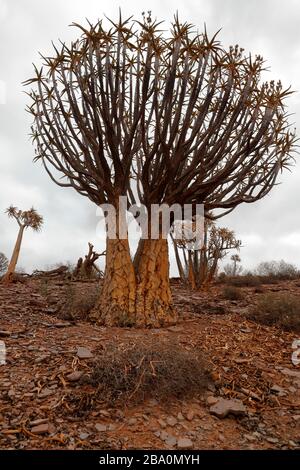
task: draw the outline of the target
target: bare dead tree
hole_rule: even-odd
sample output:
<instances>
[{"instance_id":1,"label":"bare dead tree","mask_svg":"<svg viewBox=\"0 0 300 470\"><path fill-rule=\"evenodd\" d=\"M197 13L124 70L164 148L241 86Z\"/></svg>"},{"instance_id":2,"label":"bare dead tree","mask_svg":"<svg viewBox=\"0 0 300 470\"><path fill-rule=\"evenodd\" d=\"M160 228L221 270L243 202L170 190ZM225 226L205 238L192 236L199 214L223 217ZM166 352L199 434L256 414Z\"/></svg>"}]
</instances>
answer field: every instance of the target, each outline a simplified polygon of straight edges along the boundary
<instances>
[{"instance_id":1,"label":"bare dead tree","mask_svg":"<svg viewBox=\"0 0 300 470\"><path fill-rule=\"evenodd\" d=\"M91 279L95 273L101 274L101 272L98 268L95 263L100 257L105 256L106 252L98 253L94 252L94 246L90 243L88 243L89 249L87 255L85 255L85 259L79 258L75 269L73 275L74 278L80 278Z\"/></svg>"},{"instance_id":2,"label":"bare dead tree","mask_svg":"<svg viewBox=\"0 0 300 470\"><path fill-rule=\"evenodd\" d=\"M8 217L13 218L17 221L19 228L18 236L16 242L10 262L6 273L2 278L1 282L5 284L9 284L12 280L14 275L18 260L22 242L24 231L29 228L31 228L35 231L40 231L42 227L43 223L43 217L39 215L35 209L33 208L27 211L23 211L11 205L6 211Z\"/></svg>"},{"instance_id":3,"label":"bare dead tree","mask_svg":"<svg viewBox=\"0 0 300 470\"><path fill-rule=\"evenodd\" d=\"M118 209L118 196L129 194L131 201L139 200L149 209L152 203L205 204L207 210L219 210L221 214L227 213L243 202L250 203L262 198L271 190L280 171L290 165L296 140L295 133L290 128L284 100L291 92L282 88L281 83L261 83L260 76L265 64L261 57L246 56L238 46L225 50L215 36L210 40L205 30L203 34L194 32L192 26L174 18L170 33L161 31L161 23L153 20L150 14L141 21L130 19L111 22L110 29L105 28L102 21L84 28L78 25L83 34L79 40L54 50L54 58L44 57L44 68L35 70L35 77L27 82L36 86L29 94L32 100L29 110L34 116L32 135L37 151L37 160L41 160L50 177L61 186L72 187L95 203L110 202ZM135 324L145 326L156 326L176 321L176 314L172 308L168 272L168 245L162 234L159 240L144 240L137 262L137 277L131 259L127 240L121 240L117 233L117 240L108 240L105 279L100 302L94 312L98 320L108 325L121 324Z\"/></svg>"}]
</instances>

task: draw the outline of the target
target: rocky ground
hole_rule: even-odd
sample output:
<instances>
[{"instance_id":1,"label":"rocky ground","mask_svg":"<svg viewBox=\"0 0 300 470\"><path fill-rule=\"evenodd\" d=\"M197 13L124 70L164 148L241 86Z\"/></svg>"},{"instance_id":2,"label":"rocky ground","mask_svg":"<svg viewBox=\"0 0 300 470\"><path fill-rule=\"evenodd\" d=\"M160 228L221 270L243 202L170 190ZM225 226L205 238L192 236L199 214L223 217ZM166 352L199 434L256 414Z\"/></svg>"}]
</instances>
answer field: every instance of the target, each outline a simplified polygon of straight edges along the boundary
<instances>
[{"instance_id":1,"label":"rocky ground","mask_svg":"<svg viewBox=\"0 0 300 470\"><path fill-rule=\"evenodd\" d=\"M6 365L0 365L0 449L224 449L300 449L300 368L292 364L292 343L299 335L247 321L243 315L248 307L261 293L253 288L243 288L244 298L239 301L227 301L222 296L222 286L215 286L208 291L191 293L178 284L173 286L175 304L180 316L177 326L156 330L140 330L99 327L83 320L77 321L62 319L62 315L57 316L57 306L66 289L61 281L52 281L46 285L42 281L30 280L25 283L18 283L7 289L0 285L0 340L5 342L7 353ZM91 386L81 382L81 377L89 372L98 353L109 343L156 341L159 337L179 342L182 347L190 351L199 341L212 370L211 376L213 380L205 394L184 400L171 400L166 404L161 404L153 398L137 405L117 408L93 399ZM300 295L299 281L291 281L267 287L263 290L286 290ZM89 285L76 282L73 287L85 291Z\"/></svg>"}]
</instances>

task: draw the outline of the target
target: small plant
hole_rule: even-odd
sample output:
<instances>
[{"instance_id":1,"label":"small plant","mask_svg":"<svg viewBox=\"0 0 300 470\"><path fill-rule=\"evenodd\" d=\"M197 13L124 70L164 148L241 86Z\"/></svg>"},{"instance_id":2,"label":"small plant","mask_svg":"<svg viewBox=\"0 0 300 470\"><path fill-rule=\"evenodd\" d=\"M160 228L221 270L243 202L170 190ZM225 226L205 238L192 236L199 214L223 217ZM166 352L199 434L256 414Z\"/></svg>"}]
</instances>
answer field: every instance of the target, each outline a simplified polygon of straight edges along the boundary
<instances>
[{"instance_id":1,"label":"small plant","mask_svg":"<svg viewBox=\"0 0 300 470\"><path fill-rule=\"evenodd\" d=\"M267 293L260 296L256 304L246 314L248 319L253 320L266 325L276 325L286 330L300 332L300 298L294 295L283 293Z\"/></svg>"},{"instance_id":2,"label":"small plant","mask_svg":"<svg viewBox=\"0 0 300 470\"><path fill-rule=\"evenodd\" d=\"M243 299L243 295L239 288L232 286L226 286L223 290L223 297L227 300L234 300L234 301Z\"/></svg>"},{"instance_id":3,"label":"small plant","mask_svg":"<svg viewBox=\"0 0 300 470\"><path fill-rule=\"evenodd\" d=\"M98 299L99 293L97 288L88 286L84 287L76 287L71 283L67 283L64 288L63 297L60 308L60 316L67 320L83 319L87 319L89 314L94 307Z\"/></svg>"},{"instance_id":4,"label":"small plant","mask_svg":"<svg viewBox=\"0 0 300 470\"><path fill-rule=\"evenodd\" d=\"M227 279L227 283L231 285L231 286L240 287L256 287L260 285L261 285L262 281L259 277L251 274L247 274L242 276L230 277Z\"/></svg>"},{"instance_id":5,"label":"small plant","mask_svg":"<svg viewBox=\"0 0 300 470\"><path fill-rule=\"evenodd\" d=\"M197 347L192 351L188 351L170 341L162 341L151 344L138 344L122 346L111 344L98 358L94 365L91 376L88 380L92 385L97 387L99 396L104 401L119 405L140 402L149 398L155 398L160 401L165 401L171 398L182 398L188 396L198 395L205 390L209 382L209 374L208 367L203 358L202 351Z\"/></svg>"}]
</instances>

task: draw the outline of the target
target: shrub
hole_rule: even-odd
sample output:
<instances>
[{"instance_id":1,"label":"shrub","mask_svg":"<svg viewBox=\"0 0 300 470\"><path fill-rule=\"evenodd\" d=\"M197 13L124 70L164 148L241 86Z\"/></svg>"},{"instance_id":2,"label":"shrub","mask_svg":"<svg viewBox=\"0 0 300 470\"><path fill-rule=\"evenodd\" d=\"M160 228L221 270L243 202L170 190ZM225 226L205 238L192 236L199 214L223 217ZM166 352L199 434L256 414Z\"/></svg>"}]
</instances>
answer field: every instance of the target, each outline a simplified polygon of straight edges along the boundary
<instances>
[{"instance_id":1,"label":"shrub","mask_svg":"<svg viewBox=\"0 0 300 470\"><path fill-rule=\"evenodd\" d=\"M171 398L181 398L198 394L204 391L209 382L209 373L207 364L204 360L201 350L197 347L191 351L186 350L170 341L157 341L152 344L136 344L123 347L112 344L102 352L94 364L91 376L87 381L98 389L98 395L100 399L113 404L127 404L140 402L149 398L155 398L160 401L165 401Z\"/></svg>"},{"instance_id":2,"label":"shrub","mask_svg":"<svg viewBox=\"0 0 300 470\"><path fill-rule=\"evenodd\" d=\"M283 280L288 279L294 279L299 277L299 272L296 266L290 263L285 262L283 259L279 261L262 262L256 267L256 272L259 276L268 277L272 277Z\"/></svg>"},{"instance_id":3,"label":"shrub","mask_svg":"<svg viewBox=\"0 0 300 470\"><path fill-rule=\"evenodd\" d=\"M250 309L246 315L250 319L266 325L276 325L286 330L300 332L300 298L294 295L283 293L267 293L260 296L256 304Z\"/></svg>"},{"instance_id":4,"label":"shrub","mask_svg":"<svg viewBox=\"0 0 300 470\"><path fill-rule=\"evenodd\" d=\"M223 290L223 297L227 300L239 300L243 299L243 295L241 291L237 287L231 286L226 286Z\"/></svg>"},{"instance_id":5,"label":"shrub","mask_svg":"<svg viewBox=\"0 0 300 470\"><path fill-rule=\"evenodd\" d=\"M247 274L247 275L232 277L227 277L225 281L227 285L228 284L232 286L239 287L255 287L259 286L262 282L262 280L258 277L251 274Z\"/></svg>"},{"instance_id":6,"label":"shrub","mask_svg":"<svg viewBox=\"0 0 300 470\"><path fill-rule=\"evenodd\" d=\"M66 283L63 294L63 298L60 305L60 315L64 320L86 319L91 311L94 307L98 299L99 295L99 286L90 286L86 285L85 287L75 285L71 283Z\"/></svg>"}]
</instances>

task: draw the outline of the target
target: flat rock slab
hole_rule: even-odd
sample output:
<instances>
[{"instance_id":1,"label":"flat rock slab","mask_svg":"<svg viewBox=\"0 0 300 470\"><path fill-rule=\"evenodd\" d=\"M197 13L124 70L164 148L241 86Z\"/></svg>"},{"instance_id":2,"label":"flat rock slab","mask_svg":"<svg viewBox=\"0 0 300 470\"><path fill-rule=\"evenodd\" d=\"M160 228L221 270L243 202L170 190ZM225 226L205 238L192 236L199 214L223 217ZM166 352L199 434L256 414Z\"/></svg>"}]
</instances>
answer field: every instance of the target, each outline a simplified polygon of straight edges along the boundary
<instances>
[{"instance_id":1,"label":"flat rock slab","mask_svg":"<svg viewBox=\"0 0 300 470\"><path fill-rule=\"evenodd\" d=\"M230 414L237 416L246 414L246 408L243 404L242 401L233 399L232 400L222 399L224 398L219 398L217 402L212 406L210 408L210 413L222 419L226 417Z\"/></svg>"},{"instance_id":2,"label":"flat rock slab","mask_svg":"<svg viewBox=\"0 0 300 470\"><path fill-rule=\"evenodd\" d=\"M89 359L94 357L91 351L88 349L84 347L79 347L77 350L77 355L79 359Z\"/></svg>"},{"instance_id":3,"label":"flat rock slab","mask_svg":"<svg viewBox=\"0 0 300 470\"><path fill-rule=\"evenodd\" d=\"M66 377L68 381L73 382L77 382L82 377L83 373L83 371L76 371L70 374Z\"/></svg>"},{"instance_id":4,"label":"flat rock slab","mask_svg":"<svg viewBox=\"0 0 300 470\"><path fill-rule=\"evenodd\" d=\"M177 448L180 449L192 449L193 447L193 442L188 438L179 438L177 442Z\"/></svg>"},{"instance_id":5,"label":"flat rock slab","mask_svg":"<svg viewBox=\"0 0 300 470\"><path fill-rule=\"evenodd\" d=\"M49 424L42 424L32 427L31 431L33 434L40 435L47 434L49 431Z\"/></svg>"},{"instance_id":6,"label":"flat rock slab","mask_svg":"<svg viewBox=\"0 0 300 470\"><path fill-rule=\"evenodd\" d=\"M99 432L106 432L107 430L107 425L101 424L102 423L98 423L96 424L95 425L95 429Z\"/></svg>"},{"instance_id":7,"label":"flat rock slab","mask_svg":"<svg viewBox=\"0 0 300 470\"><path fill-rule=\"evenodd\" d=\"M281 373L283 374L300 380L300 371L288 369L289 368L283 368L285 369L281 369Z\"/></svg>"}]
</instances>

